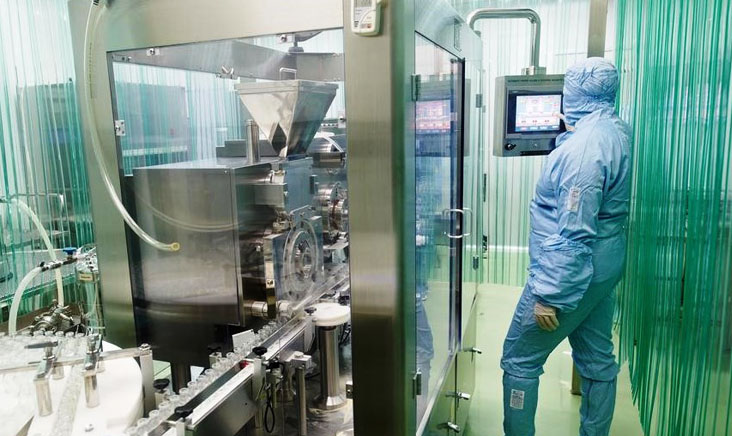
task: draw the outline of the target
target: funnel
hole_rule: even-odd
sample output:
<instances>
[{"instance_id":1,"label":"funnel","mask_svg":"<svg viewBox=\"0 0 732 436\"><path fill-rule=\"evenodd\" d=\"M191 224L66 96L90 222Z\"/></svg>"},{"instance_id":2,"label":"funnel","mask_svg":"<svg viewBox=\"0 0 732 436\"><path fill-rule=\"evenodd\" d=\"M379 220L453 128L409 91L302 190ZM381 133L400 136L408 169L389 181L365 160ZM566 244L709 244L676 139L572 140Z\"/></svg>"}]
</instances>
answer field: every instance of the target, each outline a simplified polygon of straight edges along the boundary
<instances>
[{"instance_id":1,"label":"funnel","mask_svg":"<svg viewBox=\"0 0 732 436\"><path fill-rule=\"evenodd\" d=\"M279 157L285 157L289 154L304 154L320 125L336 93L338 85L329 83L303 80L288 80L269 82L248 82L235 85L239 97L259 127L265 134Z\"/></svg>"}]
</instances>

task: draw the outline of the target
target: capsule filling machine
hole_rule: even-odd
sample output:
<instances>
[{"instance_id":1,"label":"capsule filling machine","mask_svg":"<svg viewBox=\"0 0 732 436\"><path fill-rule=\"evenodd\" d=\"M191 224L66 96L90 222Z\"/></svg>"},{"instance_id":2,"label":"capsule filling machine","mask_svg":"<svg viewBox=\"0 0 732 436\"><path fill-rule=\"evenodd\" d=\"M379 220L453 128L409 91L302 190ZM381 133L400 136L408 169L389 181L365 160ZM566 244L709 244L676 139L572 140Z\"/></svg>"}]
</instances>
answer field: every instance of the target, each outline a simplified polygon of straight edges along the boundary
<instances>
[{"instance_id":1,"label":"capsule filling machine","mask_svg":"<svg viewBox=\"0 0 732 436\"><path fill-rule=\"evenodd\" d=\"M321 295L335 279L347 276L346 252L347 246L344 181L320 181L315 172L314 156L319 156L321 148L306 154L338 89L336 84L302 80L288 80L277 82L253 82L236 84L234 88L253 120L246 122L253 133L217 148L218 157L134 168L131 177L133 208L141 225L155 230L158 237L179 241L182 247L181 252L169 253L138 244L135 283L136 315L141 340L162 344L157 355L171 362L204 365L212 348L232 349L225 341L237 327L254 328L281 315L287 315ZM324 278L327 259L330 281ZM334 172L345 172L342 161Z\"/></svg>"},{"instance_id":2,"label":"capsule filling machine","mask_svg":"<svg viewBox=\"0 0 732 436\"><path fill-rule=\"evenodd\" d=\"M128 3L110 2L93 49L96 61L91 79L102 145L109 160L118 162L120 189L124 202L142 226L159 239L180 242L182 249L174 253L154 251L135 238L112 212L104 195L92 184L94 216L97 225L107 336L121 345L150 341L158 359L172 362L174 376L185 365L209 366L251 329L267 333L261 344L210 389L170 417L193 434L233 434L242 427L260 433L263 409L256 398L267 380L279 380L282 371L305 369L316 314L303 315L325 292L350 300L354 341L344 366L353 365L353 420L355 434L446 434L465 418L467 407L448 393L473 388L460 383L474 371L475 285L461 286L462 250L474 247L466 220L480 223L480 216L464 212L459 159L482 159L479 136L480 46L478 38L452 8L442 0L393 1L383 11L383 33L368 38L349 32L350 2L315 0L309 2L224 0L215 6L195 0L132 1ZM129 65L207 74L224 81L235 81L234 92L242 107L234 134L215 139L217 148L203 155L177 135L186 122L171 123L171 148L154 135L145 135L134 149L124 135L135 135L135 120L123 118L117 67ZM424 214L434 228L421 244L415 184L415 163L418 159L433 196L447 195L451 208L433 204ZM427 300L415 278L418 246L427 244L441 269L423 277L437 289ZM419 356L422 305L431 318L435 336L445 344L430 357L432 371ZM180 101L153 116L193 116L185 106L191 91L175 82L158 91ZM72 0L72 28L82 29L89 3ZM307 41L328 33L338 50L309 50ZM270 330L269 321L292 313L294 317ZM78 54L88 50L77 31L74 41ZM344 112L328 111L334 93ZM213 402L224 389L233 401ZM431 69L435 61L445 62L446 68ZM167 164L158 149L171 152ZM443 177L451 180L442 191L439 184ZM436 177L426 177L432 164ZM154 108L156 102L139 98Z\"/></svg>"}]
</instances>

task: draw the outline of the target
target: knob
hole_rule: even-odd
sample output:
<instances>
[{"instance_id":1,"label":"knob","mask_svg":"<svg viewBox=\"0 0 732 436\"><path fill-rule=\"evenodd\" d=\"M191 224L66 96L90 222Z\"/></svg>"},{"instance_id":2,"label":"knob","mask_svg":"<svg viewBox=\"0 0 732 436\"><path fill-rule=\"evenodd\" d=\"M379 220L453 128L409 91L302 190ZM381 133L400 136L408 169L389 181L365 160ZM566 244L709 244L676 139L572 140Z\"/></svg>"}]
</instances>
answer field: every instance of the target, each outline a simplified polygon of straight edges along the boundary
<instances>
[{"instance_id":1,"label":"knob","mask_svg":"<svg viewBox=\"0 0 732 436\"><path fill-rule=\"evenodd\" d=\"M262 346L258 346L253 348L253 353L259 357L261 357L268 352L267 348Z\"/></svg>"},{"instance_id":2,"label":"knob","mask_svg":"<svg viewBox=\"0 0 732 436\"><path fill-rule=\"evenodd\" d=\"M77 250L77 248L75 247L65 247L61 250L68 256L73 256L73 255Z\"/></svg>"},{"instance_id":3,"label":"knob","mask_svg":"<svg viewBox=\"0 0 732 436\"><path fill-rule=\"evenodd\" d=\"M165 378L160 378L162 379L155 379L153 382L153 386L156 391L165 391L168 387L170 383L169 379Z\"/></svg>"},{"instance_id":4,"label":"knob","mask_svg":"<svg viewBox=\"0 0 732 436\"><path fill-rule=\"evenodd\" d=\"M183 418L185 418L192 414L194 408L195 407L187 405L183 405L185 406L179 406L175 408L174 412L178 415Z\"/></svg>"},{"instance_id":5,"label":"knob","mask_svg":"<svg viewBox=\"0 0 732 436\"><path fill-rule=\"evenodd\" d=\"M504 146L507 151L511 151L516 148L516 144L512 143L506 143L505 146Z\"/></svg>"}]
</instances>

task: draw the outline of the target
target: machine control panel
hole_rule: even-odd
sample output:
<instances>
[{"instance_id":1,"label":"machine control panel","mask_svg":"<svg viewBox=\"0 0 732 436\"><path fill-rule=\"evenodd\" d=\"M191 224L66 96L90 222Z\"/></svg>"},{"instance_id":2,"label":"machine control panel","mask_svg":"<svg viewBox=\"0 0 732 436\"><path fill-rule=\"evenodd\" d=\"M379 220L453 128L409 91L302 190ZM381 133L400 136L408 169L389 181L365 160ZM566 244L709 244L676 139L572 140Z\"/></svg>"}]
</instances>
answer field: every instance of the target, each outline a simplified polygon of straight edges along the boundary
<instances>
[{"instance_id":1,"label":"machine control panel","mask_svg":"<svg viewBox=\"0 0 732 436\"><path fill-rule=\"evenodd\" d=\"M521 76L501 76L496 79L496 90L494 136L494 155L504 157L542 155L550 153L555 147L556 137L567 129L559 116L562 109L563 87L564 75L523 75Z\"/></svg>"},{"instance_id":2,"label":"machine control panel","mask_svg":"<svg viewBox=\"0 0 732 436\"><path fill-rule=\"evenodd\" d=\"M351 20L352 24L351 29L356 34L364 36L373 36L379 34L381 23L381 8L384 0L351 0Z\"/></svg>"}]
</instances>

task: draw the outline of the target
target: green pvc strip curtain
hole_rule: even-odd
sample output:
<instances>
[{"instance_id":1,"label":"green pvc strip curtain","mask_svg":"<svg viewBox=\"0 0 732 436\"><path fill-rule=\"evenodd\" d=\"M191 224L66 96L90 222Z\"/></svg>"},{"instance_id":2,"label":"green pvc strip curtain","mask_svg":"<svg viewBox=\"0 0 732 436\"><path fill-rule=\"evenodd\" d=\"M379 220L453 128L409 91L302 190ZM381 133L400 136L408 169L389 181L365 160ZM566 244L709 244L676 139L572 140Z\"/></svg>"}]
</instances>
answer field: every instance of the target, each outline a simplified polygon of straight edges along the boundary
<instances>
[{"instance_id":1,"label":"green pvc strip curtain","mask_svg":"<svg viewBox=\"0 0 732 436\"><path fill-rule=\"evenodd\" d=\"M634 126L634 190L629 225L629 241L627 271L621 293L621 351L630 364L633 391L646 434L660 436L713 436L732 435L730 352L732 345L731 299L732 239L730 172L732 140L732 117L730 113L730 75L732 71L732 3L725 0L619 0L617 4L618 42L617 62L622 72L622 89L619 105L621 116Z\"/></svg>"},{"instance_id":2,"label":"green pvc strip curtain","mask_svg":"<svg viewBox=\"0 0 732 436\"><path fill-rule=\"evenodd\" d=\"M521 74L521 69L529 65L530 53L530 23L524 19L507 20L484 20L477 23L476 30L481 32L484 50L483 57L485 84L485 131L487 182L487 199L485 211L485 233L488 238L487 260L488 265L487 282L519 286L524 286L528 261L529 207L544 159L540 157L500 158L492 155L493 145L494 88L496 76ZM452 0L453 6L465 16L476 8L532 8L539 14L542 21L540 63L547 68L548 74L563 73L567 67L587 56L587 48L590 0L490 0L486 1L464 0ZM606 56L613 57L614 49L611 41L606 46ZM612 34L615 24L611 19L608 25L608 33Z\"/></svg>"},{"instance_id":3,"label":"green pvc strip curtain","mask_svg":"<svg viewBox=\"0 0 732 436\"><path fill-rule=\"evenodd\" d=\"M85 163L83 152L67 6L65 0L2 0L0 4L0 166L0 198L23 200L38 214L55 247L80 246L93 241ZM31 268L48 257L38 233L26 216L21 214L17 207L0 204L0 308L9 305L8 294L13 293L18 282ZM36 291L27 293L28 297L20 312L48 304L55 294L52 274L44 273L31 285ZM74 301L72 281L74 272L73 267L65 270L68 300ZM0 320L7 315L1 310Z\"/></svg>"}]
</instances>

